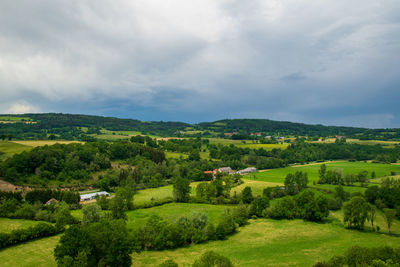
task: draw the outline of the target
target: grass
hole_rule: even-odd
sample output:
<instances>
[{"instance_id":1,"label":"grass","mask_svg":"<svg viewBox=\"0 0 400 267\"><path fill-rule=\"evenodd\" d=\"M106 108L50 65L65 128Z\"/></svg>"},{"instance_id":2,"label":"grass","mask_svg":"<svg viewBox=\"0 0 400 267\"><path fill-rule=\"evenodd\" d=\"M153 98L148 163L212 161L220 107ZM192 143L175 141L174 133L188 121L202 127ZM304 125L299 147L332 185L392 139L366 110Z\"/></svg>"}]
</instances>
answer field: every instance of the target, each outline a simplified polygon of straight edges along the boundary
<instances>
[{"instance_id":1,"label":"grass","mask_svg":"<svg viewBox=\"0 0 400 267\"><path fill-rule=\"evenodd\" d=\"M344 190L345 191L351 194L354 193L358 192L363 193L366 189L366 187L354 186L342 186ZM334 192L334 190L337 186L338 185L324 184L317 184L313 185L309 185L310 187L319 189L328 190Z\"/></svg>"},{"instance_id":2,"label":"grass","mask_svg":"<svg viewBox=\"0 0 400 267\"><path fill-rule=\"evenodd\" d=\"M322 163L312 164L297 166L292 166L284 168L275 169L267 170L267 171L250 174L244 177L247 179L262 181L279 183L283 183L285 178L287 174L292 173L299 171L307 172L308 174L309 183L316 182L319 178L319 174L318 172ZM370 163L360 162L326 162L327 170L338 169L342 169L344 174L357 174L361 171L365 170L369 172L369 178L372 171L375 171L376 177L389 176L391 171L400 172L400 166L391 164Z\"/></svg>"},{"instance_id":3,"label":"grass","mask_svg":"<svg viewBox=\"0 0 400 267\"><path fill-rule=\"evenodd\" d=\"M340 222L324 224L320 224L298 220L281 220L259 219L257 220L250 220L250 225L240 228L240 232L224 241L215 241L179 249L167 251L146 251L139 254L133 253L133 262L135 266L155 266L168 259L172 259L177 262L180 266L189 266L206 251L212 250L231 259L234 266L311 266L319 260L326 260L335 255L343 254L347 248L354 245L358 245L372 247L380 245L398 246L399 242L397 237L369 232L362 232L345 229Z\"/></svg>"},{"instance_id":4,"label":"grass","mask_svg":"<svg viewBox=\"0 0 400 267\"><path fill-rule=\"evenodd\" d=\"M11 142L27 146L34 147L49 145L60 144L65 144L78 143L82 143L84 142L76 141L58 140L27 140L23 141L13 141Z\"/></svg>"},{"instance_id":5,"label":"grass","mask_svg":"<svg viewBox=\"0 0 400 267\"><path fill-rule=\"evenodd\" d=\"M240 194L245 187L249 186L251 187L253 196L257 196L258 195L262 196L263 190L267 187L283 186L283 183L277 183L260 181L244 179L242 179L244 183L236 187L232 188L231 193L232 196L235 192L238 194Z\"/></svg>"},{"instance_id":6,"label":"grass","mask_svg":"<svg viewBox=\"0 0 400 267\"><path fill-rule=\"evenodd\" d=\"M1 156L0 155L0 159L4 159L10 157L15 154L18 153L32 149L33 148L29 146L16 143L7 141L0 141L0 151L6 153Z\"/></svg>"},{"instance_id":7,"label":"grass","mask_svg":"<svg viewBox=\"0 0 400 267\"><path fill-rule=\"evenodd\" d=\"M170 152L166 151L165 154L167 159L179 159L181 157L184 159L188 158L188 155L184 153L176 152Z\"/></svg>"},{"instance_id":8,"label":"grass","mask_svg":"<svg viewBox=\"0 0 400 267\"><path fill-rule=\"evenodd\" d=\"M39 223L38 221L19 219L0 218L0 233L10 233L11 231L23 228L27 228L31 226L33 226Z\"/></svg>"},{"instance_id":9,"label":"grass","mask_svg":"<svg viewBox=\"0 0 400 267\"><path fill-rule=\"evenodd\" d=\"M265 150L269 151L273 149L285 149L290 145L286 143L282 144L256 144L248 143L244 144L242 143L238 143L240 144L236 144L236 146L244 148L256 149L260 149L261 148Z\"/></svg>"},{"instance_id":10,"label":"grass","mask_svg":"<svg viewBox=\"0 0 400 267\"><path fill-rule=\"evenodd\" d=\"M141 204L152 201L150 200L152 199L156 200L159 199L164 199L168 197L172 197L173 195L173 189L172 185L167 185L169 186L165 186L156 188L151 188L142 190L138 190L136 194L134 196L134 204Z\"/></svg>"},{"instance_id":11,"label":"grass","mask_svg":"<svg viewBox=\"0 0 400 267\"><path fill-rule=\"evenodd\" d=\"M214 241L172 250L158 251L146 251L132 254L133 266L156 266L168 259L172 259L182 266L189 266L206 251L212 250L231 259L235 266L311 266L318 261L326 260L335 255L342 255L350 246L357 245L371 247L385 245L399 247L399 236L383 234L387 232L382 213L378 211L375 225L380 225L382 233L370 232L368 225L365 232L345 229L341 221L343 216L342 211L336 211L331 213L326 223L316 223L299 220L279 220L263 219L251 220L249 225L239 228L239 232L223 241ZM8 248L0 251L2 262L1 266L56 266L53 256L53 251L59 239L59 235L54 237L44 238ZM133 229L143 224L151 215L156 214L167 220L173 221L183 215L189 216L194 212L202 212L207 213L211 221L217 222L226 206L218 206L203 204L171 203L162 206L128 212L128 227ZM397 220L392 227L392 232L400 235L400 224Z\"/></svg>"},{"instance_id":12,"label":"grass","mask_svg":"<svg viewBox=\"0 0 400 267\"><path fill-rule=\"evenodd\" d=\"M257 149L262 148L266 150L279 149L286 149L289 144L286 143L282 144L265 144L253 143L253 140L235 140L219 138L208 138L210 142L210 144L215 144L230 145L232 144L239 147L246 148Z\"/></svg>"},{"instance_id":13,"label":"grass","mask_svg":"<svg viewBox=\"0 0 400 267\"><path fill-rule=\"evenodd\" d=\"M0 141L0 151L4 152L5 154L1 156L0 155L0 159L5 159L15 154L20 153L24 151L28 151L33 148L39 146L49 145L53 145L57 143L62 144L78 143L82 143L83 142L76 141L54 140L28 140L24 141Z\"/></svg>"},{"instance_id":14,"label":"grass","mask_svg":"<svg viewBox=\"0 0 400 267\"><path fill-rule=\"evenodd\" d=\"M141 226L153 215L157 215L163 218L172 222L175 221L182 216L189 216L195 212L200 213L206 213L208 216L210 221L214 223L218 222L224 210L230 206L215 205L188 203L170 203L164 205L150 208L146 209L140 209L127 212L128 218L127 224L129 229L133 229L137 228Z\"/></svg>"},{"instance_id":15,"label":"grass","mask_svg":"<svg viewBox=\"0 0 400 267\"><path fill-rule=\"evenodd\" d=\"M32 119L28 117L24 117L12 116L0 116L0 121L11 121L18 122L23 120L26 121L32 121Z\"/></svg>"},{"instance_id":16,"label":"grass","mask_svg":"<svg viewBox=\"0 0 400 267\"><path fill-rule=\"evenodd\" d=\"M48 237L14 246L1 250L0 251L0 257L1 261L0 265L3 267L29 267L33 266L40 267L57 266L53 254L54 249L59 241L60 235Z\"/></svg>"}]
</instances>

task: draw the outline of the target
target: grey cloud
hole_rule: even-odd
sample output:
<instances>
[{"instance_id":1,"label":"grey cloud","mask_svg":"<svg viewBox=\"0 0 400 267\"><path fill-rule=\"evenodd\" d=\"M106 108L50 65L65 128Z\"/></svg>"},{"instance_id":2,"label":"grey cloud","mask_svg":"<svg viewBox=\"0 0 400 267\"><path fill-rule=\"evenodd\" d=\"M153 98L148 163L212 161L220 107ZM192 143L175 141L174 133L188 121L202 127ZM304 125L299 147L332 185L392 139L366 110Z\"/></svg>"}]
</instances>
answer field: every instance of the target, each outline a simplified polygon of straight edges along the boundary
<instances>
[{"instance_id":1,"label":"grey cloud","mask_svg":"<svg viewBox=\"0 0 400 267\"><path fill-rule=\"evenodd\" d=\"M262 0L246 2L234 0L163 1L159 0L137 1L114 0L82 1L21 0L17 1L5 0L0 2L0 88L1 92L0 111L4 112L22 104L38 111L74 112L160 120L204 121L229 117L254 117L328 124L354 124L375 127L400 127L400 110L392 105L392 100L400 97L398 72L400 62L400 3L394 0L332 1L327 2Z\"/></svg>"}]
</instances>

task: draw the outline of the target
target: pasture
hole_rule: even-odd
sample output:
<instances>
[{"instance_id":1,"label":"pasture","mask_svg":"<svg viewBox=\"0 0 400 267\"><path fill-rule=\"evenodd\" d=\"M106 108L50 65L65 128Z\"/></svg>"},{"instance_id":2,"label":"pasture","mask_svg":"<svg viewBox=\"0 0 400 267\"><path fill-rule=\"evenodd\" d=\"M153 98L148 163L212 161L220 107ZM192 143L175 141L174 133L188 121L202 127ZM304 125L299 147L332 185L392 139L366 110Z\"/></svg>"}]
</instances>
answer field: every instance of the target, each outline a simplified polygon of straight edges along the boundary
<instances>
[{"instance_id":1,"label":"pasture","mask_svg":"<svg viewBox=\"0 0 400 267\"><path fill-rule=\"evenodd\" d=\"M380 245L399 246L399 236L385 234L387 230L381 213L378 212L375 224L381 226L381 233L370 232L367 226L365 232L345 229L342 222L342 211L331 212L331 214L325 223L306 222L302 220L279 220L263 219L251 220L249 225L239 228L239 232L223 241L213 241L172 250L156 251L146 251L132 254L133 266L156 266L167 259L172 259L182 266L189 266L206 251L212 250L222 255L229 257L235 266L311 266L317 261L326 260L335 255L343 254L349 246L358 245L372 247ZM2 260L2 266L56 266L53 256L53 251L59 239L59 235L32 241L5 249L0 251L0 256ZM211 222L217 222L226 206L202 204L173 203L162 206L131 211L128 212L128 228L133 229L142 225L152 215L158 215L165 219L173 221L183 215L189 216L194 212L207 213ZM400 234L400 224L397 220L392 226L392 230L396 235Z\"/></svg>"},{"instance_id":2,"label":"pasture","mask_svg":"<svg viewBox=\"0 0 400 267\"><path fill-rule=\"evenodd\" d=\"M38 146L53 145L57 143L62 144L78 143L82 143L83 142L76 141L54 140L26 140L22 141L0 141L0 151L6 153L2 156L0 156L3 159L10 157L15 154L20 153L24 151L28 151L33 148Z\"/></svg>"},{"instance_id":3,"label":"pasture","mask_svg":"<svg viewBox=\"0 0 400 267\"><path fill-rule=\"evenodd\" d=\"M217 223L221 217L224 210L231 207L220 205L199 204L191 203L193 204L185 203L170 203L165 205L144 209L139 209L126 212L128 219L127 224L128 228L133 229L137 228L141 226L153 215L157 215L166 220L173 222L183 216L187 216L189 217L194 213L203 213L207 214L210 222Z\"/></svg>"},{"instance_id":4,"label":"pasture","mask_svg":"<svg viewBox=\"0 0 400 267\"><path fill-rule=\"evenodd\" d=\"M13 141L11 142L15 143L31 147L45 146L46 145L50 146L56 144L63 144L80 143L84 143L80 141L56 140L25 140L23 141Z\"/></svg>"},{"instance_id":5,"label":"pasture","mask_svg":"<svg viewBox=\"0 0 400 267\"><path fill-rule=\"evenodd\" d=\"M32 149L32 147L26 145L20 144L14 142L6 141L0 141L0 151L5 153L2 155L0 155L0 159L4 159L10 157L15 154L18 153Z\"/></svg>"},{"instance_id":6,"label":"pasture","mask_svg":"<svg viewBox=\"0 0 400 267\"><path fill-rule=\"evenodd\" d=\"M344 253L347 248L354 245L359 245L371 247L385 244L386 245L398 246L399 242L397 237L370 232L362 232L345 229L340 222L333 219L334 223L319 224L300 220L281 220L281 221L266 219L250 220L250 224L239 229L238 233L232 236L227 240L223 241L215 241L174 250L164 251L146 251L139 254L133 253L133 261L135 266L146 266L159 264L167 259L172 259L177 262L180 266L190 266L194 260L200 257L205 251L212 250L231 259L232 263L236 266L311 266L319 260L326 260L335 255Z\"/></svg>"},{"instance_id":7,"label":"pasture","mask_svg":"<svg viewBox=\"0 0 400 267\"><path fill-rule=\"evenodd\" d=\"M360 144L363 145L380 145L388 147L393 147L396 145L400 144L400 142L398 141L393 141L375 140L368 140L350 139L346 139L346 143ZM311 141L311 143L334 143L336 140L336 138L328 138L323 141Z\"/></svg>"},{"instance_id":8,"label":"pasture","mask_svg":"<svg viewBox=\"0 0 400 267\"><path fill-rule=\"evenodd\" d=\"M283 183L285 178L287 174L291 173L295 173L297 171L307 172L308 174L309 183L317 182L319 178L319 174L318 172L322 163L314 163L306 165L295 165L283 168L276 169L272 169L246 175L244 178L253 180L271 182L279 183ZM377 178L378 177L389 176L392 170L400 174L400 165L389 164L358 162L337 162L325 162L327 170L338 169L343 170L343 174L357 174L364 170L368 171L368 176L370 179L371 172L375 172Z\"/></svg>"},{"instance_id":9,"label":"pasture","mask_svg":"<svg viewBox=\"0 0 400 267\"><path fill-rule=\"evenodd\" d=\"M231 195L233 195L236 191L236 194L240 194L244 188L248 186L251 187L253 196L262 195L264 189L267 187L283 186L283 183L267 182L263 181L259 181L246 179L241 179L243 180L243 184L240 185L231 189Z\"/></svg>"},{"instance_id":10,"label":"pasture","mask_svg":"<svg viewBox=\"0 0 400 267\"><path fill-rule=\"evenodd\" d=\"M0 218L0 233L9 233L14 230L27 228L31 226L33 226L39 223L38 221L19 219Z\"/></svg>"},{"instance_id":11,"label":"pasture","mask_svg":"<svg viewBox=\"0 0 400 267\"><path fill-rule=\"evenodd\" d=\"M255 149L259 149L261 148L266 150L279 149L285 149L290 145L286 143L282 144L264 144L254 143L253 140L235 140L219 138L208 138L211 144L231 145L232 144L238 147L245 148Z\"/></svg>"}]
</instances>

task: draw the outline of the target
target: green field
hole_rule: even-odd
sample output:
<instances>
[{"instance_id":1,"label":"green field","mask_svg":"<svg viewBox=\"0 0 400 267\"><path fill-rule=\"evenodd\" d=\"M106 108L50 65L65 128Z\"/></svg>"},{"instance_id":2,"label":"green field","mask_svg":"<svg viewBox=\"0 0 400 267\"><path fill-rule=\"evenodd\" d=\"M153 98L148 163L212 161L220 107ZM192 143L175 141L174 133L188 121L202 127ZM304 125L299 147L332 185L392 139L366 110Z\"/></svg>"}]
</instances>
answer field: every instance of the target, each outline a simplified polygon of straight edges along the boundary
<instances>
[{"instance_id":1,"label":"green field","mask_svg":"<svg viewBox=\"0 0 400 267\"><path fill-rule=\"evenodd\" d=\"M286 149L289 144L286 143L282 144L264 144L254 143L253 140L235 140L219 138L208 138L210 142L210 144L215 144L230 145L232 144L238 147L254 149L257 149L262 148L266 150L279 149Z\"/></svg>"},{"instance_id":2,"label":"green field","mask_svg":"<svg viewBox=\"0 0 400 267\"><path fill-rule=\"evenodd\" d=\"M167 159L178 159L182 157L184 159L188 158L188 154L177 152L172 152L166 151L165 154Z\"/></svg>"},{"instance_id":3,"label":"green field","mask_svg":"<svg viewBox=\"0 0 400 267\"><path fill-rule=\"evenodd\" d=\"M225 209L230 208L229 206L215 205L204 204L172 203L146 209L140 209L127 212L128 218L127 224L129 229L134 229L144 224L151 215L157 215L169 221L173 222L183 216L190 216L194 213L206 213L208 216L211 222L217 223L221 217L222 214Z\"/></svg>"},{"instance_id":4,"label":"green field","mask_svg":"<svg viewBox=\"0 0 400 267\"><path fill-rule=\"evenodd\" d=\"M140 205L149 202L153 199L153 200L157 200L164 199L168 197L173 197L173 193L172 192L173 190L172 185L167 185L169 186L165 186L156 188L151 188L142 190L138 190L136 194L134 196L134 204L136 204Z\"/></svg>"},{"instance_id":5,"label":"green field","mask_svg":"<svg viewBox=\"0 0 400 267\"><path fill-rule=\"evenodd\" d=\"M0 151L5 153L2 157L3 159L6 158L10 157L15 154L20 153L24 151L27 151L35 147L40 146L49 145L53 145L57 143L62 144L78 143L82 143L83 142L76 141L54 140L27 140L25 141L0 141Z\"/></svg>"},{"instance_id":6,"label":"green field","mask_svg":"<svg viewBox=\"0 0 400 267\"><path fill-rule=\"evenodd\" d=\"M239 232L225 241L216 241L178 249L171 251L147 251L133 255L133 261L135 266L154 266L168 259L173 259L182 266L188 266L203 253L208 250L212 250L230 258L235 266L312 266L316 261L329 259L332 256L344 253L347 248L354 245L359 245L371 247L381 245L387 245L398 246L400 238L391 236L374 233L359 232L345 229L340 222L325 224L320 224L295 220L291 221L285 220L279 221L267 219L260 219L251 221L250 225L240 228Z\"/></svg>"},{"instance_id":7,"label":"green field","mask_svg":"<svg viewBox=\"0 0 400 267\"><path fill-rule=\"evenodd\" d=\"M14 122L25 121L32 121L32 119L28 117L11 116L0 116L0 121L10 121Z\"/></svg>"},{"instance_id":8,"label":"green field","mask_svg":"<svg viewBox=\"0 0 400 267\"><path fill-rule=\"evenodd\" d=\"M59 241L60 235L55 236L43 238L25 243L0 250L0 257L1 261L0 265L3 267L28 267L35 266L40 267L57 266L54 258L53 253L54 249Z\"/></svg>"},{"instance_id":9,"label":"green field","mask_svg":"<svg viewBox=\"0 0 400 267\"><path fill-rule=\"evenodd\" d=\"M283 185L283 183L279 183L260 181L246 179L242 179L244 183L236 187L232 188L231 193L232 196L235 192L238 194L240 194L244 188L248 186L251 187L253 196L262 195L263 191L266 187L270 187L281 186Z\"/></svg>"},{"instance_id":10,"label":"green field","mask_svg":"<svg viewBox=\"0 0 400 267\"><path fill-rule=\"evenodd\" d=\"M382 245L396 246L400 245L398 236L384 234L387 230L381 213L378 212L375 224L381 227L381 233L369 232L367 226L367 231L363 232L345 229L341 221L343 215L341 211L332 212L326 223L321 224L299 220L276 220L266 219L250 220L250 224L240 228L238 233L223 241L214 241L173 250L157 251L147 251L133 254L133 266L156 266L167 259L172 259L182 266L189 266L203 253L208 250L212 250L230 258L236 266L312 266L316 261L328 259L333 256L343 254L349 246L358 245L372 247ZM44 238L8 248L0 251L0 256L2 260L2 266L56 266L53 256L53 250L58 241L59 236ZM216 222L226 207L203 204L172 203L157 207L132 211L128 212L128 226L132 229L142 225L148 217L155 214L172 221L183 215L189 216L194 212L202 212L207 213L211 221ZM397 220L392 226L392 230L396 235L400 234L400 224Z\"/></svg>"},{"instance_id":11,"label":"green field","mask_svg":"<svg viewBox=\"0 0 400 267\"><path fill-rule=\"evenodd\" d=\"M0 159L2 159L10 157L15 154L18 153L32 149L32 147L7 141L0 141L0 151L6 153L1 156L0 155Z\"/></svg>"},{"instance_id":12,"label":"green field","mask_svg":"<svg viewBox=\"0 0 400 267\"><path fill-rule=\"evenodd\" d=\"M313 164L293 166L287 167L286 168L272 169L261 172L250 174L244 177L247 179L270 182L283 183L285 178L287 174L292 173L299 171L307 172L308 174L309 183L318 181L319 177L318 172L322 163L313 163ZM386 164L375 163L355 162L326 162L327 170L334 169L342 169L344 174L356 174L361 171L365 170L369 172L369 178L372 171L374 171L377 177L388 176L392 170L400 174L400 165Z\"/></svg>"},{"instance_id":13,"label":"green field","mask_svg":"<svg viewBox=\"0 0 400 267\"><path fill-rule=\"evenodd\" d=\"M19 219L0 218L0 233L10 233L11 231L23 228L27 228L31 226L33 226L39 223L38 221Z\"/></svg>"}]
</instances>

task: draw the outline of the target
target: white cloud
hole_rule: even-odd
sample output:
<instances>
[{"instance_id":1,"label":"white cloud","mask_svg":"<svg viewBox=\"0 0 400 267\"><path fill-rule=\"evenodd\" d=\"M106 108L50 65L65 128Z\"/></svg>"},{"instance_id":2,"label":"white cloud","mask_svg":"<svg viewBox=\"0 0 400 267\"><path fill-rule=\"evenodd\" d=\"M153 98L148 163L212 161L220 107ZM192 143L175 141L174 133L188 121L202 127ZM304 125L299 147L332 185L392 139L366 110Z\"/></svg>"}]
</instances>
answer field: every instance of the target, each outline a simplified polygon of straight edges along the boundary
<instances>
[{"instance_id":1,"label":"white cloud","mask_svg":"<svg viewBox=\"0 0 400 267\"><path fill-rule=\"evenodd\" d=\"M12 104L5 112L7 114L17 114L32 113L36 113L41 111L36 107L24 101L21 102Z\"/></svg>"}]
</instances>

